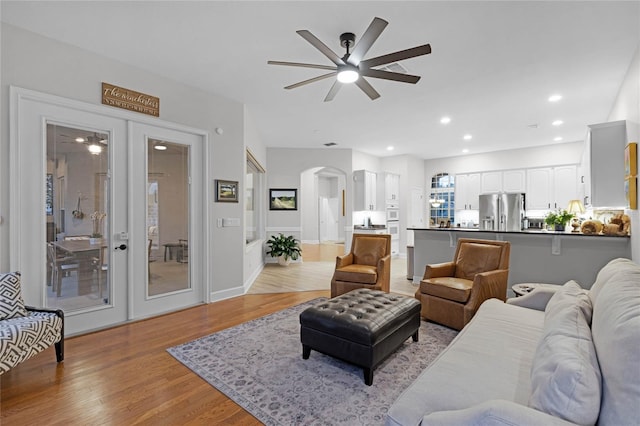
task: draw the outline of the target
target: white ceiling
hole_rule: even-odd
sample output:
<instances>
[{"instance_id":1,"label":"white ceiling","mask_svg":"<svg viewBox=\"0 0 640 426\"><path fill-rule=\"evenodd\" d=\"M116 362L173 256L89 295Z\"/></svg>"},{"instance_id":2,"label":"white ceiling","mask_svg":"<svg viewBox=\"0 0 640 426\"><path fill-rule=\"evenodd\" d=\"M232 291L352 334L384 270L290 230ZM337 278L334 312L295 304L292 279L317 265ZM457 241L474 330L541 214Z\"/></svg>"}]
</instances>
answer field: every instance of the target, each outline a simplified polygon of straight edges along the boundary
<instances>
[{"instance_id":1,"label":"white ceiling","mask_svg":"<svg viewBox=\"0 0 640 426\"><path fill-rule=\"evenodd\" d=\"M76 1L14 2L2 0L1 21L24 28L246 104L266 146L323 148L324 143L335 142L338 148L352 148L378 156L412 154L425 159L459 155L464 147L473 153L553 144L557 135L565 142L583 140L587 125L606 121L620 86L640 41L640 2L581 1L551 2L498 1L494 2L366 1L284 1L116 2ZM326 58L294 31L306 28L342 57L339 34L353 31L358 38L376 15L390 22L364 59L428 43L432 44L432 54L400 62L409 72L423 77L416 85L372 79L368 80L382 96L373 102L355 86L344 87L332 102L322 102L333 81L325 80L289 91L282 87L325 73L321 70L267 65L267 59L332 65ZM553 104L546 100L554 92L564 95L560 102ZM447 114L453 121L447 126L440 124L440 118ZM558 118L565 122L557 128L550 123ZM461 139L467 132L474 136L470 142ZM395 151L385 150L391 144Z\"/></svg>"}]
</instances>

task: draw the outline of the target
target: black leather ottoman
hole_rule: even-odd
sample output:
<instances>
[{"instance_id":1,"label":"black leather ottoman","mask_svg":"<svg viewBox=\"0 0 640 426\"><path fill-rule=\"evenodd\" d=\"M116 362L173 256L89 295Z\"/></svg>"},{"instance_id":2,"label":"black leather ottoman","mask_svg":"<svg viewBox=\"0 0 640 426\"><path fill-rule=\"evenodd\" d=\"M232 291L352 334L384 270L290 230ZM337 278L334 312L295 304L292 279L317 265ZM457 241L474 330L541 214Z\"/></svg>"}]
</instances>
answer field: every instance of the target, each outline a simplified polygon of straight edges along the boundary
<instances>
[{"instance_id":1,"label":"black leather ottoman","mask_svg":"<svg viewBox=\"0 0 640 426\"><path fill-rule=\"evenodd\" d=\"M328 300L306 309L300 314L301 332L301 340L303 348L303 359L308 359L312 349L356 365L363 368L365 384L372 385L374 368L401 345L411 335L414 341L418 341L418 330L420 326L420 302L412 297L391 294L376 290L358 289Z\"/></svg>"}]
</instances>

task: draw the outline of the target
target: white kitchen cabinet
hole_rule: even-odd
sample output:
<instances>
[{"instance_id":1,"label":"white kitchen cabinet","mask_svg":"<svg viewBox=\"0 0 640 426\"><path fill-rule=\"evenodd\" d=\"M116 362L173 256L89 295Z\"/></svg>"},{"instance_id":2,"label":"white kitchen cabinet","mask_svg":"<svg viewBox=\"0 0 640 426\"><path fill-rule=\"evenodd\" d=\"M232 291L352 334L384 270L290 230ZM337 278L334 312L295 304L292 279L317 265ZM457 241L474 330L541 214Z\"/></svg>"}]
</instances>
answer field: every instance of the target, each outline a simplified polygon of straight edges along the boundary
<instances>
[{"instance_id":1,"label":"white kitchen cabinet","mask_svg":"<svg viewBox=\"0 0 640 426\"><path fill-rule=\"evenodd\" d=\"M526 209L531 210L566 209L570 200L578 198L578 188L577 167L573 165L544 168L528 169L526 179Z\"/></svg>"},{"instance_id":2,"label":"white kitchen cabinet","mask_svg":"<svg viewBox=\"0 0 640 426\"><path fill-rule=\"evenodd\" d=\"M353 172L354 188L354 211L373 211L377 210L377 196L376 192L377 188L377 177L376 173L364 170L358 170Z\"/></svg>"},{"instance_id":3,"label":"white kitchen cabinet","mask_svg":"<svg viewBox=\"0 0 640 426\"><path fill-rule=\"evenodd\" d=\"M567 209L570 200L578 199L578 185L577 168L574 164L567 166L555 167L553 171L554 175L554 200L553 209Z\"/></svg>"},{"instance_id":4,"label":"white kitchen cabinet","mask_svg":"<svg viewBox=\"0 0 640 426\"><path fill-rule=\"evenodd\" d=\"M626 200L624 192L624 150L627 142L626 120L618 121L593 125L588 126L590 130L587 139L587 147L589 151L586 156L590 173L585 173L585 194L586 200L585 205L590 205L596 207L617 207L626 206Z\"/></svg>"},{"instance_id":5,"label":"white kitchen cabinet","mask_svg":"<svg viewBox=\"0 0 640 426\"><path fill-rule=\"evenodd\" d=\"M477 210L479 207L479 196L481 192L481 173L472 173L470 174L460 174L455 176L455 196L456 210Z\"/></svg>"},{"instance_id":6,"label":"white kitchen cabinet","mask_svg":"<svg viewBox=\"0 0 640 426\"><path fill-rule=\"evenodd\" d=\"M553 197L553 168L540 168L536 169L527 169L526 210L542 210L551 208L551 201Z\"/></svg>"},{"instance_id":7,"label":"white kitchen cabinet","mask_svg":"<svg viewBox=\"0 0 640 426\"><path fill-rule=\"evenodd\" d=\"M509 193L526 193L526 173L524 169L519 170L510 170L502 172L502 191Z\"/></svg>"},{"instance_id":8,"label":"white kitchen cabinet","mask_svg":"<svg viewBox=\"0 0 640 426\"><path fill-rule=\"evenodd\" d=\"M506 192L509 193L522 193L526 191L525 180L526 174L525 170L522 169L518 170L499 171L483 172L481 175L481 194Z\"/></svg>"},{"instance_id":9,"label":"white kitchen cabinet","mask_svg":"<svg viewBox=\"0 0 640 426\"><path fill-rule=\"evenodd\" d=\"M490 193L497 193L502 192L503 180L503 172L499 171L492 172L485 172L481 174L481 192L479 192L483 194Z\"/></svg>"},{"instance_id":10,"label":"white kitchen cabinet","mask_svg":"<svg viewBox=\"0 0 640 426\"><path fill-rule=\"evenodd\" d=\"M384 192L385 200L387 204L397 204L399 201L400 175L386 172L381 174L384 180Z\"/></svg>"}]
</instances>

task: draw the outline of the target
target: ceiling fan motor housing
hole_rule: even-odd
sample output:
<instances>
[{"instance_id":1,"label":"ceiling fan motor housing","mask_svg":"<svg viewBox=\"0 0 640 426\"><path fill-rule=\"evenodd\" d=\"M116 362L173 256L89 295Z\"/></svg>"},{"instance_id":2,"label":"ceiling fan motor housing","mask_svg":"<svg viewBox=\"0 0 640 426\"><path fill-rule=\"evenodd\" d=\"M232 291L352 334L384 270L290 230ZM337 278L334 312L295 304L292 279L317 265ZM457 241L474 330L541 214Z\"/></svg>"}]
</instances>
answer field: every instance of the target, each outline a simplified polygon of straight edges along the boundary
<instances>
[{"instance_id":1,"label":"ceiling fan motor housing","mask_svg":"<svg viewBox=\"0 0 640 426\"><path fill-rule=\"evenodd\" d=\"M355 42L355 38L356 38L354 33L347 32L340 35L340 45L344 48L348 49L354 46Z\"/></svg>"}]
</instances>

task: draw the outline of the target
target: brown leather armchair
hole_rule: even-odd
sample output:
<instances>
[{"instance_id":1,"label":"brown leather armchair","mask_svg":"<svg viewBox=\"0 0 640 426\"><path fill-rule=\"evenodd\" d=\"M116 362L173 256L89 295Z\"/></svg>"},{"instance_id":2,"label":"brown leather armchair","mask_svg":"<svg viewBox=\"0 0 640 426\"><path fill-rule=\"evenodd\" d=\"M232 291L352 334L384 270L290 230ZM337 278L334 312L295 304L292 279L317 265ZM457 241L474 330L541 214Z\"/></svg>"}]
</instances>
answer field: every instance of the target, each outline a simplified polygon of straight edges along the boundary
<instances>
[{"instance_id":1,"label":"brown leather armchair","mask_svg":"<svg viewBox=\"0 0 640 426\"><path fill-rule=\"evenodd\" d=\"M460 331L473 317L481 304L489 298L496 298L506 301L510 248L510 242L460 238L458 242L453 261L426 266L425 273L415 296L422 303L421 314L423 318L449 327Z\"/></svg>"},{"instance_id":2,"label":"brown leather armchair","mask_svg":"<svg viewBox=\"0 0 640 426\"><path fill-rule=\"evenodd\" d=\"M389 292L390 286L391 252L391 234L353 234L351 249L350 253L336 258L336 266L331 284L331 297L335 297L355 289L364 288Z\"/></svg>"}]
</instances>

